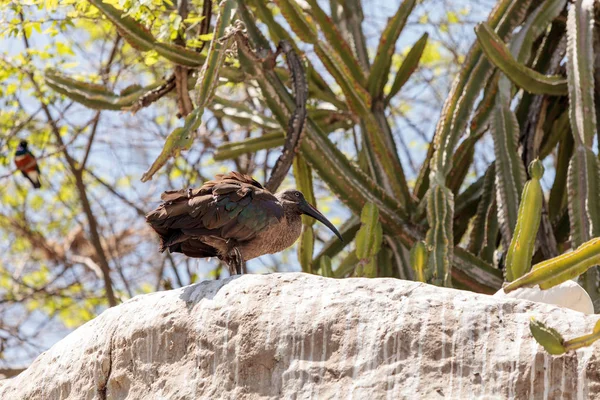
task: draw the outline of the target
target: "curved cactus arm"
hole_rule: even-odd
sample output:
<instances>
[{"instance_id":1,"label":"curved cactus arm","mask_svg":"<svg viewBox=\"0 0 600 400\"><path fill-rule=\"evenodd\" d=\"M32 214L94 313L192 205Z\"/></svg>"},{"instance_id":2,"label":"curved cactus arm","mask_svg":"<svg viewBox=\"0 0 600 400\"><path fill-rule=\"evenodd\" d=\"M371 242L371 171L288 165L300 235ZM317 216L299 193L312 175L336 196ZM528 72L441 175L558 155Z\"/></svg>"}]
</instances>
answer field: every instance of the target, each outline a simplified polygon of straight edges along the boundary
<instances>
[{"instance_id":1,"label":"curved cactus arm","mask_svg":"<svg viewBox=\"0 0 600 400\"><path fill-rule=\"evenodd\" d=\"M205 56L192 50L179 45L156 42L154 49L159 55L178 65L194 68L201 67L205 62Z\"/></svg>"},{"instance_id":2,"label":"curved cactus arm","mask_svg":"<svg viewBox=\"0 0 600 400\"><path fill-rule=\"evenodd\" d=\"M198 128L200 126L203 108L195 108L186 118L183 127L178 127L171 132L167 138L159 156L155 160L147 171L142 176L140 181L145 182L151 180L154 174L172 157L178 156L182 150L188 150L191 146L193 142L195 132Z\"/></svg>"},{"instance_id":3,"label":"curved cactus arm","mask_svg":"<svg viewBox=\"0 0 600 400\"><path fill-rule=\"evenodd\" d=\"M532 318L530 325L531 332L537 342L544 347L547 352L553 355L560 355L570 351L589 346L600 339L600 321L597 322L594 327L592 333L578 337L566 341L561 334L557 330L547 326L543 323Z\"/></svg>"},{"instance_id":4,"label":"curved cactus arm","mask_svg":"<svg viewBox=\"0 0 600 400\"><path fill-rule=\"evenodd\" d=\"M399 6L397 11L389 20L381 36L376 55L370 70L367 87L372 98L375 99L382 98L385 85L387 83L392 61L392 56L395 51L396 43L405 25L408 18L416 4L416 0L403 0Z\"/></svg>"},{"instance_id":5,"label":"curved cactus arm","mask_svg":"<svg viewBox=\"0 0 600 400\"><path fill-rule=\"evenodd\" d=\"M148 51L154 48L156 40L152 34L147 29L132 18L102 0L89 0L89 2L97 8L106 16L109 21L115 25L120 35L124 37L127 42L133 47L143 51Z\"/></svg>"},{"instance_id":6,"label":"curved cactus arm","mask_svg":"<svg viewBox=\"0 0 600 400\"><path fill-rule=\"evenodd\" d=\"M539 285L541 289L548 289L568 280L575 278L594 266L600 264L600 238L595 238L583 244L573 251L539 263L533 266L531 271L507 285L504 290L508 293L518 288Z\"/></svg>"},{"instance_id":7,"label":"curved cactus arm","mask_svg":"<svg viewBox=\"0 0 600 400\"><path fill-rule=\"evenodd\" d=\"M157 82L151 85L144 87L135 86L125 90L119 95L116 94L99 85L76 80L54 70L49 70L44 73L45 82L49 87L75 101L93 109L110 110L128 110L146 93L163 84L163 82Z\"/></svg>"},{"instance_id":8,"label":"curved cactus arm","mask_svg":"<svg viewBox=\"0 0 600 400\"><path fill-rule=\"evenodd\" d=\"M156 50L157 53L170 61L180 65L191 67L199 67L204 64L205 58L201 54L177 45L158 42L152 34L145 27L129 16L102 0L90 0L90 2L106 16L130 45L142 51Z\"/></svg>"},{"instance_id":9,"label":"curved cactus arm","mask_svg":"<svg viewBox=\"0 0 600 400\"><path fill-rule=\"evenodd\" d=\"M556 76L546 76L516 61L506 45L487 23L481 23L475 29L478 40L483 50L492 63L505 73L515 84L529 92L537 94L562 95L567 94L567 83L564 78Z\"/></svg>"},{"instance_id":10,"label":"curved cactus arm","mask_svg":"<svg viewBox=\"0 0 600 400\"><path fill-rule=\"evenodd\" d=\"M503 239L506 246L514 239L513 233L518 227L518 213L521 191L525 183L525 171L521 157L517 152L518 146L519 129L516 116L510 106L513 93L511 84L507 77L503 75L498 79L498 89L492 113L490 126L493 134L497 173L497 199L498 215ZM486 46L490 40L494 46L501 48L502 52L496 51L494 55L511 58L516 63L526 61L531 51L531 43L546 29L548 25L560 12L564 6L564 2L552 0L539 5L527 18L518 34L511 41L509 50L487 24L483 24L476 29L480 43L485 53L489 56ZM518 275L525 272L520 269L522 265L528 269L530 260L520 260L517 270ZM515 271L511 269L507 271L507 275L511 281ZM536 232L539 225L539 216L536 225ZM526 224L527 228L533 225ZM537 200L542 200L540 195ZM535 240L535 235L531 240Z\"/></svg>"},{"instance_id":11,"label":"curved cactus arm","mask_svg":"<svg viewBox=\"0 0 600 400\"><path fill-rule=\"evenodd\" d=\"M520 31L515 34L510 43L511 52L519 63L527 63L531 56L535 40L547 30L548 26L554 19L558 17L566 5L567 0L548 0L541 3L527 18L523 24Z\"/></svg>"},{"instance_id":12,"label":"curved cactus arm","mask_svg":"<svg viewBox=\"0 0 600 400\"><path fill-rule=\"evenodd\" d=\"M408 80L412 74L417 68L422 55L428 41L428 33L424 33L410 49L395 75L395 77L389 92L386 97L385 104L387 106L391 100L401 89Z\"/></svg>"},{"instance_id":13,"label":"curved cactus arm","mask_svg":"<svg viewBox=\"0 0 600 400\"><path fill-rule=\"evenodd\" d=\"M553 355L559 355L565 353L564 340L558 331L545 325L542 322L532 318L530 322L530 330L532 335L539 344L542 345L547 352Z\"/></svg>"},{"instance_id":14,"label":"curved cactus arm","mask_svg":"<svg viewBox=\"0 0 600 400\"><path fill-rule=\"evenodd\" d=\"M506 276L508 281L512 281L519 278L530 270L536 237L540 223L543 201L543 191L540 181L543 175L544 167L540 161L536 159L529 165L529 171L531 178L524 186L522 197L518 212L518 216L516 225L506 258Z\"/></svg>"}]
</instances>

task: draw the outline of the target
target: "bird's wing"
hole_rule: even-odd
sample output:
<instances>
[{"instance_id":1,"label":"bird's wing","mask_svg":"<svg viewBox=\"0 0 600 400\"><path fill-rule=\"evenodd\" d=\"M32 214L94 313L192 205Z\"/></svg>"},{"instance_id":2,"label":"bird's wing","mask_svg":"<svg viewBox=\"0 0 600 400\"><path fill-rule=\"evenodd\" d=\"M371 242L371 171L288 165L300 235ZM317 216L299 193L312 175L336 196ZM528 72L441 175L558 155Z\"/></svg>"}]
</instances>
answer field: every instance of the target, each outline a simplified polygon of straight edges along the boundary
<instances>
[{"instance_id":1,"label":"bird's wing","mask_svg":"<svg viewBox=\"0 0 600 400\"><path fill-rule=\"evenodd\" d=\"M240 241L248 240L269 226L278 222L283 216L283 209L276 198L256 181L250 177L235 172L220 176L216 180L205 183L201 188L195 189L165 192L162 196L163 204L146 216L147 221L163 239L163 245L167 247L173 244L183 242L193 237L202 236L213 236L225 239L232 239Z\"/></svg>"}]
</instances>

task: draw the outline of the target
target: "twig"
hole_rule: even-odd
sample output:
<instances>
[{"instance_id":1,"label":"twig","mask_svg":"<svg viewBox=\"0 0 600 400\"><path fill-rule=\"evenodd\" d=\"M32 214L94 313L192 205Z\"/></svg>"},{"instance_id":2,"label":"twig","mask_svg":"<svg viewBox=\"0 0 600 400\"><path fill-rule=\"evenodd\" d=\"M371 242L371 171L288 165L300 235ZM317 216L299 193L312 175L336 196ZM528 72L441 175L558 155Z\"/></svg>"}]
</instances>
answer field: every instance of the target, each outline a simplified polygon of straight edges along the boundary
<instances>
[{"instance_id":1,"label":"twig","mask_svg":"<svg viewBox=\"0 0 600 400\"><path fill-rule=\"evenodd\" d=\"M177 102L179 110L179 117L185 118L193 109L193 104L189 94L188 85L188 77L189 69L183 66L177 65L174 70L175 80L175 85L177 93ZM188 4L187 0L178 0L177 5L178 13L184 21L188 15ZM175 43L183 47L186 45L184 40L178 32L178 34Z\"/></svg>"},{"instance_id":2,"label":"twig","mask_svg":"<svg viewBox=\"0 0 600 400\"><path fill-rule=\"evenodd\" d=\"M130 107L130 111L134 114L142 108L144 108L155 102L169 93L175 88L175 74L169 76L163 84L150 91L146 93L137 100L137 102Z\"/></svg>"}]
</instances>

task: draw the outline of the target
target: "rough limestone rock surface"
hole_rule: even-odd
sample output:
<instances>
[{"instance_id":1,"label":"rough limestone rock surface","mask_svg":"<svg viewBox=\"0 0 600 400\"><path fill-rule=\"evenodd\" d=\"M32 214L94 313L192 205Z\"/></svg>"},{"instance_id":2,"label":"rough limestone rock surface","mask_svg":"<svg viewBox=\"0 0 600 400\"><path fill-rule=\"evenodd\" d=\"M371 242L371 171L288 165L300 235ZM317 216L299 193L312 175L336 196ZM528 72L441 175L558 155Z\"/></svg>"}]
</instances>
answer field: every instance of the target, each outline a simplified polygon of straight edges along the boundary
<instances>
[{"instance_id":1,"label":"rough limestone rock surface","mask_svg":"<svg viewBox=\"0 0 600 400\"><path fill-rule=\"evenodd\" d=\"M540 303L494 297L393 279L352 279L338 280L297 273L262 275L248 275L217 281L209 281L179 289L139 296L107 311L75 331L44 353L20 376L0 382L0 399L244 399L267 398L312 399L504 399L600 399L600 346L596 345L558 357L548 355L531 337L528 326L530 317L535 316L557 328L568 338L591 332L597 317Z\"/></svg>"}]
</instances>

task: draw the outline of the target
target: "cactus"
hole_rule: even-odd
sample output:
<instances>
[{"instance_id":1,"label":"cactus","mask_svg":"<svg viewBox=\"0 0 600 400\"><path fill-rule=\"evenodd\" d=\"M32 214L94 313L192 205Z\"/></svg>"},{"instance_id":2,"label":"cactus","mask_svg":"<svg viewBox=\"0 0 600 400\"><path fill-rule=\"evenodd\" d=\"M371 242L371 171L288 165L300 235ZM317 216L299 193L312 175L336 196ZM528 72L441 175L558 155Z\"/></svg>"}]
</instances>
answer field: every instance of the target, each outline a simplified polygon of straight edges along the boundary
<instances>
[{"instance_id":1,"label":"cactus","mask_svg":"<svg viewBox=\"0 0 600 400\"><path fill-rule=\"evenodd\" d=\"M541 218L543 195L542 187L540 181L544 172L544 168L541 162L536 159L529 165L529 173L531 178L525 185L522 196L522 200L519 207L517 222L508 251L506 259L506 265L507 279L509 282L519 278L529 271L535 245L535 241Z\"/></svg>"},{"instance_id":2,"label":"cactus","mask_svg":"<svg viewBox=\"0 0 600 400\"><path fill-rule=\"evenodd\" d=\"M129 43L141 51L154 51L169 64L198 70L188 76L189 90L194 90L195 110L168 136L163 151L142 179L147 180L175 154L192 146L194 133L207 107L218 117L249 129L249 139L219 145L213 157L218 161L284 146L284 153L293 154L294 177L304 193L313 193L311 178L318 176L353 213L340 230L347 243L355 241L356 252L336 241L326 242L319 253L311 220L305 220L298 256L304 271L339 277L351 275L410 277L430 283L492 293L503 285L503 272L492 266L494 251L507 248L506 276L511 282L507 288L540 283L543 289L561 280L587 271L581 280L595 302L600 302L593 238L600 236L600 216L597 195L600 185L599 165L592 143L597 131L594 98L593 8L590 1L576 0L568 6L566 0L500 0L486 21L476 28L477 38L467 56L447 98L424 162L414 183L407 180L396 145L389 111L397 105L397 97L415 70L430 38L425 34L416 41L398 68L391 67L393 54L409 15L421 6L419 1L401 0L382 32L375 52L368 53L362 31L360 1L350 0L340 5L352 19L341 24L336 9L330 15L319 1L275 0L282 17L277 19L267 2L257 0L220 2L220 18L214 26L208 53L198 53L172 43L160 42L128 13L100 0L91 0ZM134 86L119 93L51 71L46 72L46 86L93 109L137 110L148 94L174 83L168 79L145 87ZM558 146L556 173L546 206L537 169ZM297 80L293 68L276 66L274 44L287 43L286 54L298 54L291 62L305 71L306 82ZM330 133L338 129L358 131L354 153L344 153L330 139ZM219 83L252 86L252 98L233 100L214 94ZM494 162L483 170L474 161L478 144L491 136L494 144ZM535 242L546 243L549 236L558 238L558 249L578 248L572 253L554 258L543 251L536 251ZM566 80L556 61L563 57L560 44L565 35L563 17L568 7ZM317 66L301 53L306 48L320 60ZM535 159L530 181L526 182L526 164ZM335 271L331 271L331 258L342 257ZM308 86L308 96L299 96L298 88ZM540 222L546 211L552 223ZM528 272L533 259L542 261ZM412 247L412 261L404 260ZM290 166L283 165L280 179ZM524 96L514 96L522 88Z\"/></svg>"},{"instance_id":3,"label":"cactus","mask_svg":"<svg viewBox=\"0 0 600 400\"><path fill-rule=\"evenodd\" d=\"M427 282L429 279L427 268L428 251L426 243L422 241L417 241L413 247L410 252L410 263L415 272L415 280L422 282Z\"/></svg>"},{"instance_id":4,"label":"cactus","mask_svg":"<svg viewBox=\"0 0 600 400\"><path fill-rule=\"evenodd\" d=\"M483 50L488 58L510 78L515 84L532 93L540 94L563 95L567 93L567 83L564 78L555 76L546 76L524 66L513 58L508 48L488 24L482 23L476 27L476 33Z\"/></svg>"},{"instance_id":5,"label":"cactus","mask_svg":"<svg viewBox=\"0 0 600 400\"><path fill-rule=\"evenodd\" d=\"M578 337L566 341L559 332L552 328L547 326L541 322L532 318L530 322L530 329L532 334L537 342L544 347L547 352L554 355L560 355L579 348L589 346L599 339L600 339L600 321L597 322L594 327L592 333Z\"/></svg>"},{"instance_id":6,"label":"cactus","mask_svg":"<svg viewBox=\"0 0 600 400\"><path fill-rule=\"evenodd\" d=\"M356 236L356 255L359 261L359 266L363 268L365 277L375 277L377 272L377 267L376 263L378 254L381 248L383 237L383 230L379 218L379 211L374 203L367 203L363 208L361 215L361 226Z\"/></svg>"},{"instance_id":7,"label":"cactus","mask_svg":"<svg viewBox=\"0 0 600 400\"><path fill-rule=\"evenodd\" d=\"M590 268L600 264L600 238L595 238L583 244L573 251L539 263L533 266L531 271L507 285L504 289L506 293L510 292L518 288L539 285L541 289L548 289L568 280L575 278L587 271Z\"/></svg>"},{"instance_id":8,"label":"cactus","mask_svg":"<svg viewBox=\"0 0 600 400\"><path fill-rule=\"evenodd\" d=\"M233 0L226 0L221 5L221 11L218 18L214 36L211 42L208 53L207 60L202 69L196 84L196 98L197 108L192 111L186 118L183 127L178 127L169 135L161 152L147 171L143 175L140 181L145 182L152 179L153 175L172 157L176 156L183 150L188 150L193 142L195 132L200 126L205 107L211 102L219 77L219 72L222 67L225 56L224 50L230 47L233 40L233 35L227 38L223 44L220 41L231 18L234 8L234 4Z\"/></svg>"}]
</instances>

